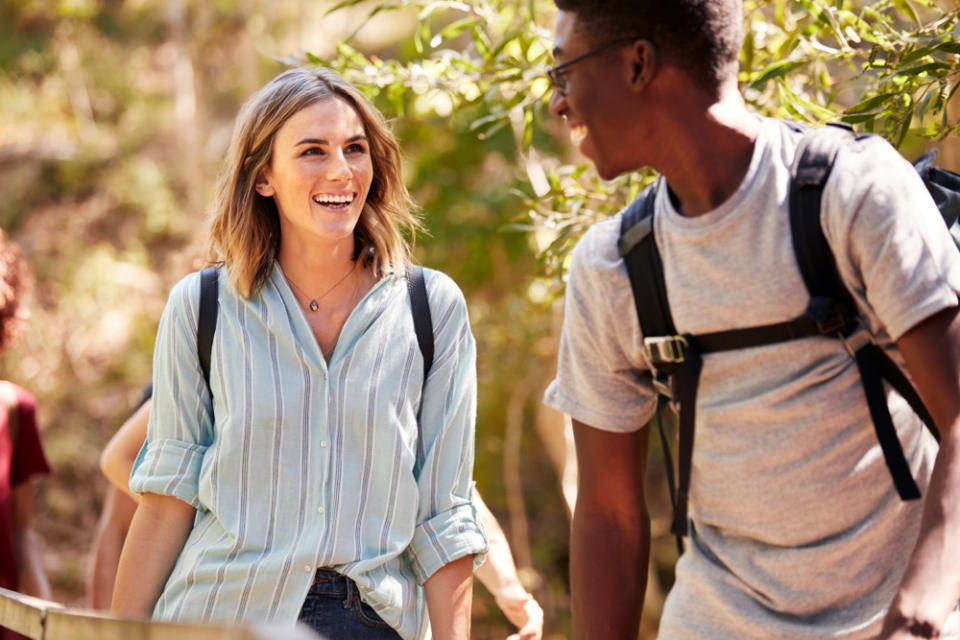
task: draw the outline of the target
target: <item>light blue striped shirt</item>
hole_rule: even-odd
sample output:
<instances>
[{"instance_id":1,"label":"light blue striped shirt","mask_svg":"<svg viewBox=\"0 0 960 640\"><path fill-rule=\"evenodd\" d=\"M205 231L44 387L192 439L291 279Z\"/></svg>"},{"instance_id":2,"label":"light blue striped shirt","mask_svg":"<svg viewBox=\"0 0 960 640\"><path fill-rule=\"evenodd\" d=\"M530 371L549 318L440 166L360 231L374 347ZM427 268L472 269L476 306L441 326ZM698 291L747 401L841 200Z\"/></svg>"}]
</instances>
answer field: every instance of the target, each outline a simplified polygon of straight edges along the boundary
<instances>
[{"instance_id":1,"label":"light blue striped shirt","mask_svg":"<svg viewBox=\"0 0 960 640\"><path fill-rule=\"evenodd\" d=\"M239 296L229 285L226 271L221 268L218 322L211 355L213 407L198 364L196 342L199 295L199 274L191 274L174 286L160 323L154 357L154 393L147 440L133 469L132 490L175 496L197 508L195 525L157 603L154 617L167 620L295 622L317 567L331 567L357 581L361 595L405 639L430 637L422 582L449 561L485 551L486 543L471 502L476 400L475 347L462 294L452 280L440 272L424 270L435 333L435 358L423 390L423 361L416 341L405 277L390 275L378 281L347 318L329 364L325 360L298 303L277 264L265 285L251 300ZM422 391L422 471L414 472Z\"/></svg>"}]
</instances>

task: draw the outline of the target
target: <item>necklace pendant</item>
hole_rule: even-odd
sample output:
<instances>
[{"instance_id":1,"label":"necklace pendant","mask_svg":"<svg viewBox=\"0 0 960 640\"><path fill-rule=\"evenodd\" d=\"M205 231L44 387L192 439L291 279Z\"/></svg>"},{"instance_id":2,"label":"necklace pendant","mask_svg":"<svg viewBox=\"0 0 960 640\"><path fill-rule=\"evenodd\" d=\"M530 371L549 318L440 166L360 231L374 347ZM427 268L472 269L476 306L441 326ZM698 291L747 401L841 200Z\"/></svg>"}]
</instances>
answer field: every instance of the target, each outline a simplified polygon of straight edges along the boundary
<instances>
[{"instance_id":1,"label":"necklace pendant","mask_svg":"<svg viewBox=\"0 0 960 640\"><path fill-rule=\"evenodd\" d=\"M309 307L312 312L317 312L319 308L319 305L316 299L314 299L310 301Z\"/></svg>"}]
</instances>

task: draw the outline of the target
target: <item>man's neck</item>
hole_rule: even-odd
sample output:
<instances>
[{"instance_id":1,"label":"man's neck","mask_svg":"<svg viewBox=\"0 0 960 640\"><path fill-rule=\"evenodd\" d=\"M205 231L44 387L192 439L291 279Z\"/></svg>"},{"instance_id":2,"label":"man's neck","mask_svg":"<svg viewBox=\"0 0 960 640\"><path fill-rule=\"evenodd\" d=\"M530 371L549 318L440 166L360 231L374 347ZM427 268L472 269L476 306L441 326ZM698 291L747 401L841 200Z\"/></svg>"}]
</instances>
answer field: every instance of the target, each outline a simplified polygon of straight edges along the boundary
<instances>
[{"instance_id":1,"label":"man's neck","mask_svg":"<svg viewBox=\"0 0 960 640\"><path fill-rule=\"evenodd\" d=\"M682 215L694 217L711 211L728 199L738 188L748 171L760 125L760 118L748 111L736 87L731 84L713 100L704 100L700 105L688 99L689 108L677 114L670 138L661 147L664 151L657 169L664 175L674 196L677 209Z\"/></svg>"}]
</instances>

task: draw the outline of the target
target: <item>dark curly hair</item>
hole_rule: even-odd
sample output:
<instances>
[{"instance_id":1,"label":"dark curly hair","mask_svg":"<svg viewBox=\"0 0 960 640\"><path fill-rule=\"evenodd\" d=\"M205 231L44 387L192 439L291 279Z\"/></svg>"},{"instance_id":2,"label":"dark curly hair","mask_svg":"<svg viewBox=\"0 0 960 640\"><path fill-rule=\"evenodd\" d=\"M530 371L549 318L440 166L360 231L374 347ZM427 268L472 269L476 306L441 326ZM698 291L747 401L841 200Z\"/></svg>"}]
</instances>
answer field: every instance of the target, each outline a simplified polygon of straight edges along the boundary
<instances>
[{"instance_id":1,"label":"dark curly hair","mask_svg":"<svg viewBox=\"0 0 960 640\"><path fill-rule=\"evenodd\" d=\"M658 51L705 88L712 89L729 73L728 68L737 62L743 37L741 0L554 0L559 9L576 15L580 32L588 35L595 46L617 38L634 36L650 40Z\"/></svg>"},{"instance_id":2,"label":"dark curly hair","mask_svg":"<svg viewBox=\"0 0 960 640\"><path fill-rule=\"evenodd\" d=\"M8 346L19 334L26 316L26 310L21 304L27 285L29 277L26 267L16 244L9 240L6 234L0 229L0 352L4 351Z\"/></svg>"}]
</instances>

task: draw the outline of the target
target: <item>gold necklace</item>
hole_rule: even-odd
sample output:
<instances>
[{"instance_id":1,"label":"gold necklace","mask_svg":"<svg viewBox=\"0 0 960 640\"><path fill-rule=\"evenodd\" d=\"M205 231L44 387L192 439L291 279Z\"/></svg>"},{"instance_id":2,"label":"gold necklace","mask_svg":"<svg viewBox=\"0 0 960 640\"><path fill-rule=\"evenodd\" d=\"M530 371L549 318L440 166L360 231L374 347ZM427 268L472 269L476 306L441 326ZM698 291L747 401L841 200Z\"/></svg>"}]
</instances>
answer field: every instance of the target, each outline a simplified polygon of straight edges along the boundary
<instances>
[{"instance_id":1,"label":"gold necklace","mask_svg":"<svg viewBox=\"0 0 960 640\"><path fill-rule=\"evenodd\" d=\"M310 311L315 312L319 311L319 302L347 279L355 270L358 263L354 262L351 267L344 276L339 279L333 286L319 296L312 297L296 284L289 276L285 274L288 283L302 295L307 298L311 298L308 306Z\"/></svg>"}]
</instances>

